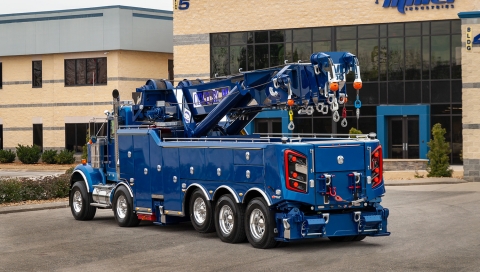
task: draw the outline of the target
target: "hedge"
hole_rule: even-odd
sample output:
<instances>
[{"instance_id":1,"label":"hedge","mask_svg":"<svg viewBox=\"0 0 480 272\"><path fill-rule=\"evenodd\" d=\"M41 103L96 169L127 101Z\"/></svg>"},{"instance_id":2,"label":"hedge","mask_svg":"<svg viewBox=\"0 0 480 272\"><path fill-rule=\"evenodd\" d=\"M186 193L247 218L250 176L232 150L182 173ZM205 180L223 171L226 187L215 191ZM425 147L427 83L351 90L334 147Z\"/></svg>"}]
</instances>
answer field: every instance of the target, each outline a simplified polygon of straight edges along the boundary
<instances>
[{"instance_id":1,"label":"hedge","mask_svg":"<svg viewBox=\"0 0 480 272\"><path fill-rule=\"evenodd\" d=\"M0 203L18 202L30 200L44 200L68 197L70 186L70 174L64 174L56 177L45 177L41 179L28 179L24 178L20 179L0 179Z\"/></svg>"}]
</instances>

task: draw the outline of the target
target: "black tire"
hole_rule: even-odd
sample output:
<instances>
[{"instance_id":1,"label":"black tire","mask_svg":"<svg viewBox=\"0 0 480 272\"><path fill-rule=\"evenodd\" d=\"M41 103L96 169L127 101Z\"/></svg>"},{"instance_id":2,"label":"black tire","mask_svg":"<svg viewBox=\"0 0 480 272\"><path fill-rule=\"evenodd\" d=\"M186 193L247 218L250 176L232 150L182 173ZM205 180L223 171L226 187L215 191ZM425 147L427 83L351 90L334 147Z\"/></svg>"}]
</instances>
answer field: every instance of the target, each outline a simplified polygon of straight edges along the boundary
<instances>
[{"instance_id":1,"label":"black tire","mask_svg":"<svg viewBox=\"0 0 480 272\"><path fill-rule=\"evenodd\" d=\"M244 215L245 209L243 205L235 202L235 201L231 195L227 194L220 197L217 202L215 206L215 226L218 237L224 242L231 243L237 243L245 241Z\"/></svg>"},{"instance_id":2,"label":"black tire","mask_svg":"<svg viewBox=\"0 0 480 272\"><path fill-rule=\"evenodd\" d=\"M139 225L140 221L136 215L133 210L133 200L128 190L125 186L119 186L115 191L114 199L113 204L113 209L115 217L117 224L121 227L133 227Z\"/></svg>"},{"instance_id":3,"label":"black tire","mask_svg":"<svg viewBox=\"0 0 480 272\"><path fill-rule=\"evenodd\" d=\"M77 220L85 221L93 219L96 213L96 207L90 205L93 201L92 194L87 192L86 185L85 187L84 181L78 181L74 183L71 189L69 199L69 204L73 217Z\"/></svg>"},{"instance_id":4,"label":"black tire","mask_svg":"<svg viewBox=\"0 0 480 272\"><path fill-rule=\"evenodd\" d=\"M278 246L280 243L275 240L275 227L276 227L274 214L270 211L265 201L261 198L255 198L250 201L247 207L245 214L245 229L247 238L251 245L256 248L266 249Z\"/></svg>"},{"instance_id":5,"label":"black tire","mask_svg":"<svg viewBox=\"0 0 480 272\"><path fill-rule=\"evenodd\" d=\"M212 206L210 201L206 199L201 189L196 189L193 193L190 199L189 207L190 215L190 219L195 229L200 233L210 233L215 231L214 219Z\"/></svg>"},{"instance_id":6,"label":"black tire","mask_svg":"<svg viewBox=\"0 0 480 272\"><path fill-rule=\"evenodd\" d=\"M335 236L333 237L328 237L331 241L336 242L350 242L354 240L356 236Z\"/></svg>"}]
</instances>

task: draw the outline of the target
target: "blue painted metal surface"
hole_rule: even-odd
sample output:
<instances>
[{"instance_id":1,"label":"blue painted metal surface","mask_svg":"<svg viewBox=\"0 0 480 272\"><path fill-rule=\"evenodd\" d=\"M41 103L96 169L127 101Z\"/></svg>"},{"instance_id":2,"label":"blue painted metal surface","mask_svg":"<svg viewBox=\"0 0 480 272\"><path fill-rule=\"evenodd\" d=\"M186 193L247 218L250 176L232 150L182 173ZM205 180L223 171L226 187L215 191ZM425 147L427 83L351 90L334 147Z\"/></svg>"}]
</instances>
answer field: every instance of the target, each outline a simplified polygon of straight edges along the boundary
<instances>
[{"instance_id":1,"label":"blue painted metal surface","mask_svg":"<svg viewBox=\"0 0 480 272\"><path fill-rule=\"evenodd\" d=\"M213 207L222 194L231 194L237 205L246 205L255 198L263 199L273 214L278 232L275 239L281 241L331 236L362 235L377 236L388 235L387 224L388 211L379 204L385 191L383 181L378 173L379 161L374 159L373 149L379 148L379 141L366 137L360 139L320 138L309 136L301 138L285 134L290 139L272 138L262 138L258 135L243 135L239 132L263 109L272 107L286 109L279 112L262 112L261 115L277 116L285 120L287 111L307 111L307 107L339 98L345 87L342 82L348 70L356 69L357 61L355 56L345 52L337 53L314 53L311 64L288 64L281 68L271 68L259 71L251 71L239 76L222 79L208 83L184 80L176 88L166 81L149 80L145 85L137 89L133 96L135 102L117 106L118 118L107 124L109 132L117 122L119 126L115 136L109 134L106 139L105 152L108 162L102 164L104 168L94 169L89 165L94 162L89 157L89 164L76 167L84 174L87 184L91 187L102 184L120 184L130 189L133 196L133 208L143 220L150 220L159 225L173 224L190 219L190 195L198 188ZM337 92L329 90L330 82L341 83ZM118 160L115 155L118 146ZM116 166L115 175L111 175Z\"/></svg>"}]
</instances>

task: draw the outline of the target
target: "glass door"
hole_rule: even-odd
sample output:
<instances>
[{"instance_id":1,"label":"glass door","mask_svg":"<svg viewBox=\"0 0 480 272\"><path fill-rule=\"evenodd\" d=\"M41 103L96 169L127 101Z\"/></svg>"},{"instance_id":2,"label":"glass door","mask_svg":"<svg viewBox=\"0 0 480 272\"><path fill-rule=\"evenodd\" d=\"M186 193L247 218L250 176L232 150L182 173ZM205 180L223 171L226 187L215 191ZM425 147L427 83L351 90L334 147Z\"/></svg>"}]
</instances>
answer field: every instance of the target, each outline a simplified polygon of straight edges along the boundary
<instances>
[{"instance_id":1,"label":"glass door","mask_svg":"<svg viewBox=\"0 0 480 272\"><path fill-rule=\"evenodd\" d=\"M389 158L396 159L419 159L419 122L418 117L414 116L404 116L402 117L394 117L390 118L389 123Z\"/></svg>"}]
</instances>

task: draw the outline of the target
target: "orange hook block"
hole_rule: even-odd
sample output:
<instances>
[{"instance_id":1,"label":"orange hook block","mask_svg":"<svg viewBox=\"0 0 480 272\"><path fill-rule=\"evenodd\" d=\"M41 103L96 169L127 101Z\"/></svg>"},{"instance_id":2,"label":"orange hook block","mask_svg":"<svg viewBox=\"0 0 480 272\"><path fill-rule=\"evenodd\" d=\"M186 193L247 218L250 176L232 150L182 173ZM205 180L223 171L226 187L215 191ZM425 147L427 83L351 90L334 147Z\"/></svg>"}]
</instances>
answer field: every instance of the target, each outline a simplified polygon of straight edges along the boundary
<instances>
[{"instance_id":1,"label":"orange hook block","mask_svg":"<svg viewBox=\"0 0 480 272\"><path fill-rule=\"evenodd\" d=\"M287 102L288 107L289 106L293 106L294 104L294 100L293 99L289 99Z\"/></svg>"},{"instance_id":2,"label":"orange hook block","mask_svg":"<svg viewBox=\"0 0 480 272\"><path fill-rule=\"evenodd\" d=\"M339 84L337 82L334 82L330 83L330 90L334 92L338 91L339 87Z\"/></svg>"},{"instance_id":3,"label":"orange hook block","mask_svg":"<svg viewBox=\"0 0 480 272\"><path fill-rule=\"evenodd\" d=\"M354 89L359 90L362 88L362 82L360 81L355 81L353 84Z\"/></svg>"}]
</instances>

